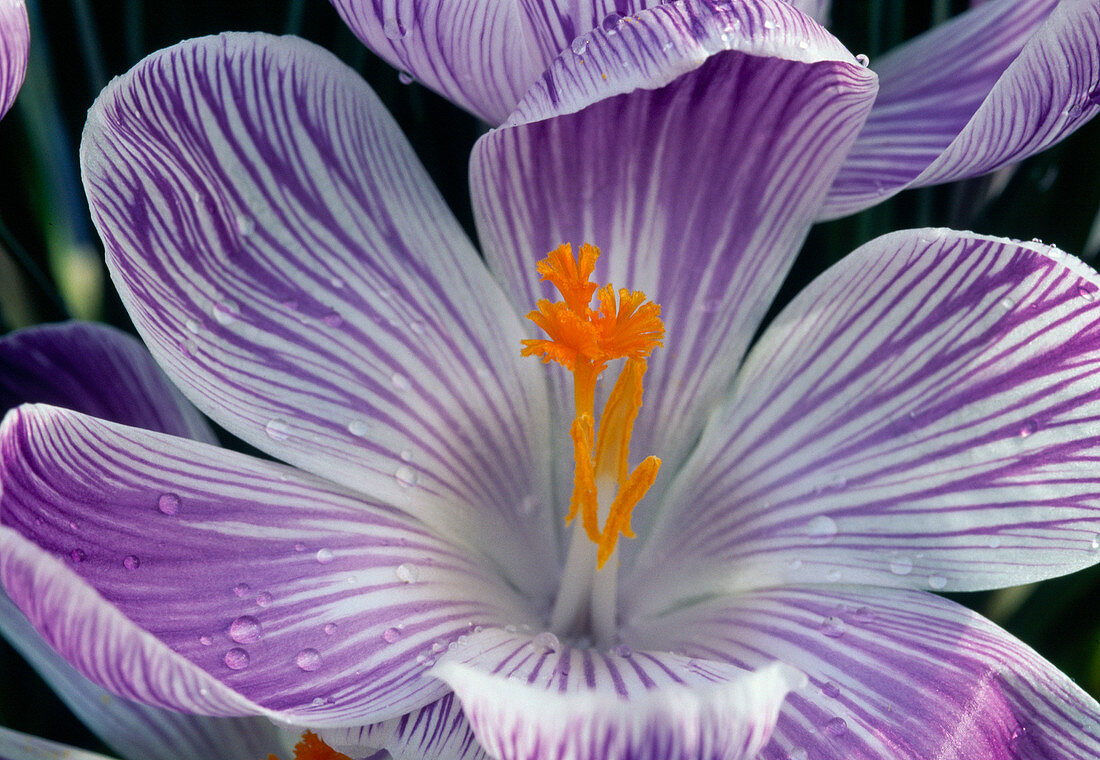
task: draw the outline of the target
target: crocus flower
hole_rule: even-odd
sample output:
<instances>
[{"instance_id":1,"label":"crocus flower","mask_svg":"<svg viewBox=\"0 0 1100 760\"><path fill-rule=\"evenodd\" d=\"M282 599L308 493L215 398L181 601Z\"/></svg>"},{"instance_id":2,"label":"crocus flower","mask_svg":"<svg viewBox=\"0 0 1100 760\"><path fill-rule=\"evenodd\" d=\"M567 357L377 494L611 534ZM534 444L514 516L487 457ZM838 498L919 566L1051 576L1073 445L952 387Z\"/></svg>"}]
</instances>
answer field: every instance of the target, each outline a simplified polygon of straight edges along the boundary
<instances>
[{"instance_id":1,"label":"crocus flower","mask_svg":"<svg viewBox=\"0 0 1100 760\"><path fill-rule=\"evenodd\" d=\"M743 758L1095 757L1100 749L1099 705L1018 640L931 591L990 588L1067 573L1100 560L1095 452L1098 275L1050 247L933 229L899 233L871 242L818 279L746 349L875 98L875 76L822 29L784 3L756 0L735 5L666 4L591 35L585 57L563 53L502 126L477 143L470 168L483 263L370 91L330 55L296 39L237 34L188 42L154 55L111 85L91 111L82 149L85 183L115 282L152 354L186 395L219 423L286 465L42 405L9 413L0 432L0 583L61 656L94 681L128 699L205 715L259 715L318 731L339 749L384 747L397 757ZM577 395L566 371L519 355L544 339L520 315L563 312L536 265L549 252L565 308L562 357L609 363L595 390ZM605 503L651 455L661 467L603 562L584 525L593 500L602 543ZM651 346L618 362L604 304L576 296L608 282L617 316L625 304L659 303L662 328L645 331ZM604 408L595 424L629 436L628 477L619 482L583 417ZM607 386L626 372L625 406ZM603 248L588 267L584 242ZM579 492L575 523L562 524Z\"/></svg>"},{"instance_id":2,"label":"crocus flower","mask_svg":"<svg viewBox=\"0 0 1100 760\"><path fill-rule=\"evenodd\" d=\"M983 4L871 61L881 83L878 100L819 211L819 219L839 217L867 208L909 187L927 186L977 176L1020 160L1050 146L1088 121L1100 108L1100 5L1094 0L994 0ZM493 125L505 122L527 92L563 51L587 58L591 38L630 22L630 15L670 0L533 0L506 4L491 0L412 0L403 3L372 0L331 0L343 18L364 43L386 60ZM829 0L792 0L792 4L822 20L829 17Z\"/></svg>"},{"instance_id":3,"label":"crocus flower","mask_svg":"<svg viewBox=\"0 0 1100 760\"><path fill-rule=\"evenodd\" d=\"M26 70L30 38L28 18L24 0L0 0L0 118L9 110L22 84Z\"/></svg>"}]
</instances>

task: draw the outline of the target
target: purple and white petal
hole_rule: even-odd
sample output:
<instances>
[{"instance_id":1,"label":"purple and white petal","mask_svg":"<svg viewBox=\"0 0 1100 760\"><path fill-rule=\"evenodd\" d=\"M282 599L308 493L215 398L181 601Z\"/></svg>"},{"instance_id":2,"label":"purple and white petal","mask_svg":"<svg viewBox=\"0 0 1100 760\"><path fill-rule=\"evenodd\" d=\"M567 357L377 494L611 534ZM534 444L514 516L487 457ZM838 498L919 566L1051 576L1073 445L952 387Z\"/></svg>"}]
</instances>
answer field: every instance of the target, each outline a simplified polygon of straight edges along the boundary
<instances>
[{"instance_id":1,"label":"purple and white petal","mask_svg":"<svg viewBox=\"0 0 1100 760\"><path fill-rule=\"evenodd\" d=\"M1100 277L1081 261L1048 246L932 229L899 232L874 240L835 265L798 296L763 333L738 377L730 400L716 413L694 456L671 487L659 523L631 572L634 598L646 596L655 604L683 596L684 579L663 563L690 556L708 580L726 588L750 588L792 582L860 583L941 590L971 590L1020 584L1067 573L1100 562L1100 367ZM665 591L655 593L649 569L661 566Z\"/></svg>"},{"instance_id":2,"label":"purple and white petal","mask_svg":"<svg viewBox=\"0 0 1100 760\"><path fill-rule=\"evenodd\" d=\"M512 115L516 123L487 134L475 145L471 171L475 213L488 260L521 309L552 293L538 278L534 262L563 242L597 244L602 250L596 279L644 292L661 305L666 328L665 346L650 358L644 409L634 432L633 451L660 454L669 472L697 434L705 414L728 386L740 357L786 273L817 210L824 189L862 123L875 95L875 79L828 33L781 1L755 0L739 4L671 3L592 32L583 51L560 56Z\"/></svg>"},{"instance_id":3,"label":"purple and white petal","mask_svg":"<svg viewBox=\"0 0 1100 760\"><path fill-rule=\"evenodd\" d=\"M746 667L778 660L807 674L810 683L787 697L770 744L761 752L760 760L786 760L805 757L817 760L964 760L1089 760L1100 756L1100 704L1022 642L970 610L932 594L917 591L842 587L831 589L817 586L756 591L701 603L652 620L638 621L637 629L624 632L653 647L682 649L694 655L728 661Z\"/></svg>"},{"instance_id":4,"label":"purple and white petal","mask_svg":"<svg viewBox=\"0 0 1100 760\"><path fill-rule=\"evenodd\" d=\"M321 48L294 38L236 34L192 40L152 55L106 89L90 112L82 146L83 178L111 272L136 325L165 371L200 408L230 431L277 458L458 531L477 521L485 547L529 543L529 551L549 562L554 548L549 520L524 514L524 505L545 491L547 407L542 369L518 356L523 327L380 102L354 72ZM547 580L532 576L536 589Z\"/></svg>"},{"instance_id":5,"label":"purple and white petal","mask_svg":"<svg viewBox=\"0 0 1100 760\"><path fill-rule=\"evenodd\" d=\"M751 672L722 662L684 657L664 652L632 652L623 647L611 652L562 645L552 634L522 635L499 630L488 630L472 635L440 660L432 672L454 689L477 738L487 755L497 760L534 760L547 757L567 757L579 760L675 760L752 758L767 742L785 695L805 680L798 671L776 662Z\"/></svg>"},{"instance_id":6,"label":"purple and white petal","mask_svg":"<svg viewBox=\"0 0 1100 760\"><path fill-rule=\"evenodd\" d=\"M826 219L847 215L872 205L908 187L924 186L976 176L1022 159L1057 142L1087 122L1100 108L1100 7L1089 0L996 1L984 4L871 62L880 77L881 92L864 129L835 180L820 217Z\"/></svg>"},{"instance_id":7,"label":"purple and white petal","mask_svg":"<svg viewBox=\"0 0 1100 760\"><path fill-rule=\"evenodd\" d=\"M7 112L13 103L24 80L28 59L30 36L28 16L24 0L0 0L0 119Z\"/></svg>"},{"instance_id":8,"label":"purple and white petal","mask_svg":"<svg viewBox=\"0 0 1100 760\"><path fill-rule=\"evenodd\" d=\"M208 424L170 382L140 342L119 330L102 324L71 322L60 324L35 326L0 337L0 409L5 411L24 403L44 403L67 408L115 422L213 443L216 439Z\"/></svg>"},{"instance_id":9,"label":"purple and white petal","mask_svg":"<svg viewBox=\"0 0 1100 760\"><path fill-rule=\"evenodd\" d=\"M82 750L0 727L0 760L113 760L100 754Z\"/></svg>"},{"instance_id":10,"label":"purple and white petal","mask_svg":"<svg viewBox=\"0 0 1100 760\"><path fill-rule=\"evenodd\" d=\"M531 617L529 606L499 574L392 508L377 506L300 471L187 440L115 425L54 407L25 406L7 416L1 431L0 577L7 592L51 646L89 678L120 696L161 707L212 715L264 714L299 725L343 725L368 723L400 716L445 694L445 687L422 675L428 666L415 655L441 640L457 638L472 627Z\"/></svg>"},{"instance_id":11,"label":"purple and white petal","mask_svg":"<svg viewBox=\"0 0 1100 760\"><path fill-rule=\"evenodd\" d=\"M366 726L323 730L319 733L329 745L352 756L363 754L363 750L385 749L393 760L484 760L487 756L478 742L455 694L451 692L435 702L401 717ZM435 660L439 653L424 654Z\"/></svg>"}]
</instances>

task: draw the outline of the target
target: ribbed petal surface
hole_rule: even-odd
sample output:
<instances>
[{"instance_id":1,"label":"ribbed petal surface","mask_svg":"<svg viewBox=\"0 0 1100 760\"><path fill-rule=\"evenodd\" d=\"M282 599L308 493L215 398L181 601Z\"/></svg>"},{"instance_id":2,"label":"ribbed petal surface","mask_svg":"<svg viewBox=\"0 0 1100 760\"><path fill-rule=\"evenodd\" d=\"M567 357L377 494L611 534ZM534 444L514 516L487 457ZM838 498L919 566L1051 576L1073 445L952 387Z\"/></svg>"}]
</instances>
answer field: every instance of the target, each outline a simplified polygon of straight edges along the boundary
<instances>
[{"instance_id":1,"label":"ribbed petal surface","mask_svg":"<svg viewBox=\"0 0 1100 760\"><path fill-rule=\"evenodd\" d=\"M28 17L24 0L0 0L0 118L4 115L12 105L23 82L27 64L30 38Z\"/></svg>"},{"instance_id":2,"label":"ribbed petal surface","mask_svg":"<svg viewBox=\"0 0 1100 760\"><path fill-rule=\"evenodd\" d=\"M788 691L804 681L800 673L775 662L752 672L711 660L692 660L665 652L631 652L623 648L611 653L563 646L546 633L530 636L488 629L460 643L431 671L455 689L479 742L489 756L498 760L537 760L548 757L582 760L705 760L752 758L767 741L781 704Z\"/></svg>"},{"instance_id":3,"label":"ribbed petal surface","mask_svg":"<svg viewBox=\"0 0 1100 760\"><path fill-rule=\"evenodd\" d=\"M884 236L856 251L815 281L769 326L748 359L729 402L718 411L687 468L677 476L643 557L631 572L630 596L657 605L701 591L670 568L696 564L703 576L727 587L761 587L781 582L857 582L941 590L970 590L1019 584L1066 573L1100 561L1100 480L1094 463L1100 454L1100 278L1079 260L1047 246L938 230L914 230ZM662 592L654 590L654 568L660 568Z\"/></svg>"},{"instance_id":4,"label":"ribbed petal surface","mask_svg":"<svg viewBox=\"0 0 1100 760\"><path fill-rule=\"evenodd\" d=\"M422 677L427 665L414 656L440 637L455 638L474 626L525 617L530 612L498 576L394 510L373 505L290 468L181 439L114 425L56 408L26 406L6 417L0 440L2 471L0 578L9 595L52 646L88 677L121 696L168 708L215 715L263 714L307 726L368 723L399 716L446 693L437 681Z\"/></svg>"},{"instance_id":5,"label":"ribbed petal surface","mask_svg":"<svg viewBox=\"0 0 1100 760\"><path fill-rule=\"evenodd\" d=\"M583 53L565 52L526 96L511 119L515 124L491 132L476 143L471 163L475 212L488 260L523 310L552 291L537 279L535 261L563 242L596 244L603 250L595 276L618 287L640 289L662 306L667 338L648 363L645 405L637 425L631 450L661 455L670 471L697 435L704 417L729 384L740 357L796 253L824 191L875 97L875 78L824 30L780 1L756 0L732 5L670 3L592 32ZM568 391L560 389L561 409L572 407Z\"/></svg>"},{"instance_id":6,"label":"ribbed petal surface","mask_svg":"<svg viewBox=\"0 0 1100 760\"><path fill-rule=\"evenodd\" d=\"M809 675L809 684L786 698L771 743L760 753L761 760L930 760L1088 760L1100 756L1100 704L1023 643L966 608L925 592L847 587L812 587L763 590L697 604L655 620L636 621L641 641L655 647L684 649L688 654L733 662L750 668L776 659Z\"/></svg>"},{"instance_id":7,"label":"ribbed petal surface","mask_svg":"<svg viewBox=\"0 0 1100 760\"><path fill-rule=\"evenodd\" d=\"M393 122L369 88L328 52L300 40L253 34L196 39L155 54L110 85L91 110L82 145L84 183L115 281L137 327L168 374L203 411L244 439L274 456L440 524L493 554L531 594L546 591L547 577L526 572L532 563L499 553L504 546L551 563L549 510L535 510L537 497L545 492L546 403L541 368L519 359L521 325Z\"/></svg>"},{"instance_id":8,"label":"ribbed petal surface","mask_svg":"<svg viewBox=\"0 0 1100 760\"><path fill-rule=\"evenodd\" d=\"M980 175L1040 151L1079 128L1100 110L1100 7L1091 0L1036 1L1001 0L986 3L871 62L880 77L881 93L865 127L830 190L821 218L835 218L866 208L908 187L929 185Z\"/></svg>"},{"instance_id":9,"label":"ribbed petal surface","mask_svg":"<svg viewBox=\"0 0 1100 760\"><path fill-rule=\"evenodd\" d=\"M44 403L71 409L107 420L207 442L216 440L207 423L170 382L141 343L117 329L102 324L72 322L63 324L35 326L0 337L0 412L25 403Z\"/></svg>"}]
</instances>

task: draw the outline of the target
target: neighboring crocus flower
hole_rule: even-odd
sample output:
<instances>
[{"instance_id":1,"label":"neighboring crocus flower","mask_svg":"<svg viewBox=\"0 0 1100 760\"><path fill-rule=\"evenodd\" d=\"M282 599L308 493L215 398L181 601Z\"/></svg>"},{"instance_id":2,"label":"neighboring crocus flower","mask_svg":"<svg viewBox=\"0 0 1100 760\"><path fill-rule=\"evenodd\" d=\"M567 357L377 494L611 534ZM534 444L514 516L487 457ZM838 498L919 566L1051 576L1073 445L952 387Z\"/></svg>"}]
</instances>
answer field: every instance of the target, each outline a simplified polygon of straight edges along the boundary
<instances>
[{"instance_id":1,"label":"neighboring crocus flower","mask_svg":"<svg viewBox=\"0 0 1100 760\"><path fill-rule=\"evenodd\" d=\"M116 329L94 324L71 323L30 328L0 337L0 411L28 402L43 402L77 410L107 420L213 444L216 440L207 424L166 378L140 343ZM0 592L0 632L33 666L71 710L110 748L126 760L192 760L197 757L254 760L273 752L285 753L289 745L270 722L262 718L205 718L143 705L115 696L90 681L50 648L4 593ZM58 757L89 758L100 756L62 748L50 742L0 729L0 758L7 760L33 760Z\"/></svg>"},{"instance_id":2,"label":"neighboring crocus flower","mask_svg":"<svg viewBox=\"0 0 1100 760\"><path fill-rule=\"evenodd\" d=\"M1047 247L930 229L875 240L826 273L773 322L745 361L745 351L875 97L874 76L827 34L784 4L759 0L728 7L666 5L591 37L585 61L567 52L523 99L509 126L484 136L471 159L475 210L488 265L476 254L372 93L329 54L294 39L240 34L192 41L152 56L107 90L91 112L83 146L85 183L119 291L156 358L187 395L224 426L291 467L50 407L25 406L7 416L0 437L0 581L36 628L82 673L128 698L184 711L259 716L318 729L336 748L385 747L397 757L750 758L920 758L951 756L1089 758L1100 752L1097 703L1008 633L926 590L968 590L1036 580L1096 563L1100 522L1092 420L1100 413L1097 275ZM619 372L609 299L581 300L610 282L616 315L640 314L648 325L626 358L620 395L603 385L576 395L562 370L520 357L521 341L562 340L549 354ZM572 240L576 276L562 253L542 267L560 280L567 317L535 263ZM643 499L630 477L652 455L662 462ZM534 335L519 316L534 309L560 334ZM604 250L588 267L584 240Z\"/></svg>"},{"instance_id":3,"label":"neighboring crocus flower","mask_svg":"<svg viewBox=\"0 0 1100 760\"><path fill-rule=\"evenodd\" d=\"M823 219L847 215L873 205L909 187L925 186L977 176L1020 160L1055 143L1087 122L1100 108L1100 4L1093 0L995 0L965 13L870 62L880 79L881 91L865 127L840 170L819 215ZM384 59L493 125L505 122L526 93L564 50L586 58L593 32L612 32L631 22L631 14L668 0L534 0L506 3L489 0L414 0L388 3L375 0L332 0L334 6L361 40ZM828 16L830 2L799 0L791 3L822 19ZM731 4L734 0L686 0L690 3Z\"/></svg>"},{"instance_id":4,"label":"neighboring crocus flower","mask_svg":"<svg viewBox=\"0 0 1100 760\"><path fill-rule=\"evenodd\" d=\"M23 82L27 64L30 38L28 18L24 0L0 0L0 118L9 110Z\"/></svg>"}]
</instances>

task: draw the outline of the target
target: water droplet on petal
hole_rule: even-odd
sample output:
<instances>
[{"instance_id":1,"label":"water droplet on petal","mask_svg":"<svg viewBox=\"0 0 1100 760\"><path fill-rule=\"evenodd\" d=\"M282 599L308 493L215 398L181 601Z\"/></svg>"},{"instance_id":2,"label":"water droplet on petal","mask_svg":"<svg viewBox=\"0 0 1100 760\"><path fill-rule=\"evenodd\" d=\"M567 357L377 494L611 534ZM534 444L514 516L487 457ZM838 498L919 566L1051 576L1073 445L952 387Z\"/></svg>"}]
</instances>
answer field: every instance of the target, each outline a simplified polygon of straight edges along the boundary
<instances>
[{"instance_id":1,"label":"water droplet on petal","mask_svg":"<svg viewBox=\"0 0 1100 760\"><path fill-rule=\"evenodd\" d=\"M347 428L350 434L357 437L364 437L369 431L370 427L367 422L360 420L354 420L348 423Z\"/></svg>"},{"instance_id":2,"label":"water droplet on petal","mask_svg":"<svg viewBox=\"0 0 1100 760\"><path fill-rule=\"evenodd\" d=\"M296 655L296 663L299 669L308 672L314 671L321 667L322 661L321 655L316 649L310 648L304 648Z\"/></svg>"},{"instance_id":3,"label":"water droplet on petal","mask_svg":"<svg viewBox=\"0 0 1100 760\"><path fill-rule=\"evenodd\" d=\"M79 563L84 561L87 556L84 550L78 548L74 548L69 554L71 560L75 563Z\"/></svg>"},{"instance_id":4,"label":"water droplet on petal","mask_svg":"<svg viewBox=\"0 0 1100 760\"><path fill-rule=\"evenodd\" d=\"M770 30L775 29L777 25L775 21L771 19L765 19L763 23L764 28Z\"/></svg>"},{"instance_id":5,"label":"water droplet on petal","mask_svg":"<svg viewBox=\"0 0 1100 760\"><path fill-rule=\"evenodd\" d=\"M383 20L383 32L386 37L391 40L399 40L405 37L408 33L407 29L396 17L388 16Z\"/></svg>"},{"instance_id":6,"label":"water droplet on petal","mask_svg":"<svg viewBox=\"0 0 1100 760\"><path fill-rule=\"evenodd\" d=\"M944 576L936 575L931 575L928 579L929 586L934 590L939 590L944 588L947 584L947 580Z\"/></svg>"},{"instance_id":7,"label":"water droplet on petal","mask_svg":"<svg viewBox=\"0 0 1100 760\"><path fill-rule=\"evenodd\" d=\"M794 748L788 755L788 760L808 760L808 751L802 748Z\"/></svg>"},{"instance_id":8,"label":"water droplet on petal","mask_svg":"<svg viewBox=\"0 0 1100 760\"><path fill-rule=\"evenodd\" d=\"M1018 433L1021 438L1025 438L1037 432L1039 428L1039 424L1035 419L1030 419L1025 421L1020 428Z\"/></svg>"},{"instance_id":9,"label":"water droplet on petal","mask_svg":"<svg viewBox=\"0 0 1100 760\"><path fill-rule=\"evenodd\" d=\"M239 233L243 236L250 236L255 230L256 225L255 220L251 217L243 214L236 217L236 225Z\"/></svg>"},{"instance_id":10,"label":"water droplet on petal","mask_svg":"<svg viewBox=\"0 0 1100 760\"><path fill-rule=\"evenodd\" d=\"M333 310L324 315L323 321L327 326L335 328L340 327L343 323L343 317L337 312Z\"/></svg>"},{"instance_id":11,"label":"water droplet on petal","mask_svg":"<svg viewBox=\"0 0 1100 760\"><path fill-rule=\"evenodd\" d=\"M239 583L233 588L233 592L237 597L242 598L247 595L251 588L247 583Z\"/></svg>"},{"instance_id":12,"label":"water droplet on petal","mask_svg":"<svg viewBox=\"0 0 1100 760\"><path fill-rule=\"evenodd\" d=\"M987 544L989 548L995 549L1000 548L1002 543L999 536L991 536L988 540Z\"/></svg>"},{"instance_id":13,"label":"water droplet on petal","mask_svg":"<svg viewBox=\"0 0 1100 760\"><path fill-rule=\"evenodd\" d=\"M840 689L834 682L826 682L821 686L821 691L824 696L832 698L839 697Z\"/></svg>"},{"instance_id":14,"label":"water droplet on petal","mask_svg":"<svg viewBox=\"0 0 1100 760\"><path fill-rule=\"evenodd\" d=\"M841 570L835 568L830 570L829 570L826 576L827 581L833 583L840 581L842 574Z\"/></svg>"},{"instance_id":15,"label":"water droplet on petal","mask_svg":"<svg viewBox=\"0 0 1100 760\"><path fill-rule=\"evenodd\" d=\"M263 608L269 607L273 600L273 595L268 592L262 592L256 597L255 601L257 605Z\"/></svg>"},{"instance_id":16,"label":"water droplet on petal","mask_svg":"<svg viewBox=\"0 0 1100 760\"><path fill-rule=\"evenodd\" d=\"M401 637L401 632L396 628L391 627L386 629L382 634L382 638L388 643L396 643Z\"/></svg>"},{"instance_id":17,"label":"water droplet on petal","mask_svg":"<svg viewBox=\"0 0 1100 760\"><path fill-rule=\"evenodd\" d=\"M625 19L624 14L617 12L613 12L605 16L601 23L602 29L609 34L614 34Z\"/></svg>"},{"instance_id":18,"label":"water droplet on petal","mask_svg":"<svg viewBox=\"0 0 1100 760\"><path fill-rule=\"evenodd\" d=\"M409 584L415 583L419 578L419 569L415 565L408 563L402 563L397 567L395 572L396 576L401 582Z\"/></svg>"},{"instance_id":19,"label":"water droplet on petal","mask_svg":"<svg viewBox=\"0 0 1100 760\"><path fill-rule=\"evenodd\" d=\"M405 85L410 85L414 83L415 79L411 73L402 70L398 72L398 80L400 84Z\"/></svg>"},{"instance_id":20,"label":"water droplet on petal","mask_svg":"<svg viewBox=\"0 0 1100 760\"><path fill-rule=\"evenodd\" d=\"M123 566L128 570L135 570L139 568L140 564L140 559L135 555L128 555L123 560Z\"/></svg>"},{"instance_id":21,"label":"water droplet on petal","mask_svg":"<svg viewBox=\"0 0 1100 760\"><path fill-rule=\"evenodd\" d=\"M851 619L858 624L866 624L874 621L874 614L870 608L866 607L859 607L854 612Z\"/></svg>"},{"instance_id":22,"label":"water droplet on petal","mask_svg":"<svg viewBox=\"0 0 1100 760\"><path fill-rule=\"evenodd\" d=\"M187 331L193 334L198 334L201 330L201 323L197 320L193 318L190 318L185 321L185 327Z\"/></svg>"},{"instance_id":23,"label":"water droplet on petal","mask_svg":"<svg viewBox=\"0 0 1100 760\"><path fill-rule=\"evenodd\" d=\"M396 373L391 376L391 384L398 392L408 392L412 387L409 379L404 374Z\"/></svg>"},{"instance_id":24,"label":"water droplet on petal","mask_svg":"<svg viewBox=\"0 0 1100 760\"><path fill-rule=\"evenodd\" d=\"M536 654L544 654L557 651L561 646L560 641L556 635L549 631L543 631L532 638L529 644Z\"/></svg>"},{"instance_id":25,"label":"water droplet on petal","mask_svg":"<svg viewBox=\"0 0 1100 760\"><path fill-rule=\"evenodd\" d=\"M633 656L633 652L632 648L625 644L620 644L614 648L613 652L616 656L624 658L629 658Z\"/></svg>"},{"instance_id":26,"label":"water droplet on petal","mask_svg":"<svg viewBox=\"0 0 1100 760\"><path fill-rule=\"evenodd\" d=\"M334 553L329 548L322 548L317 551L315 556L318 563L323 564L327 564L333 561L334 557Z\"/></svg>"},{"instance_id":27,"label":"water droplet on petal","mask_svg":"<svg viewBox=\"0 0 1100 760\"><path fill-rule=\"evenodd\" d=\"M225 299L214 304L212 312L215 321L224 326L230 325L237 321L239 314L239 307L237 303L229 299Z\"/></svg>"},{"instance_id":28,"label":"water droplet on petal","mask_svg":"<svg viewBox=\"0 0 1100 760\"><path fill-rule=\"evenodd\" d=\"M233 670L242 670L248 667L250 660L249 654L243 648L235 647L226 652L224 656L224 661L226 666Z\"/></svg>"},{"instance_id":29,"label":"water droplet on petal","mask_svg":"<svg viewBox=\"0 0 1100 760\"><path fill-rule=\"evenodd\" d=\"M268 422L265 427L265 431L269 438L276 441L283 441L289 439L290 430L288 422L284 419L280 418L275 418Z\"/></svg>"},{"instance_id":30,"label":"water droplet on petal","mask_svg":"<svg viewBox=\"0 0 1100 760\"><path fill-rule=\"evenodd\" d=\"M904 557L898 557L891 560L889 566L891 572L896 575L901 575L903 576L909 574L913 568L913 563L911 559Z\"/></svg>"},{"instance_id":31,"label":"water droplet on petal","mask_svg":"<svg viewBox=\"0 0 1100 760\"><path fill-rule=\"evenodd\" d=\"M311 706L315 707L319 707L324 706L325 702L324 698L320 697L315 697L311 702Z\"/></svg>"},{"instance_id":32,"label":"water droplet on petal","mask_svg":"<svg viewBox=\"0 0 1100 760\"><path fill-rule=\"evenodd\" d=\"M819 625L819 630L826 636L832 638L838 638L843 635L846 629L846 625L842 618L835 616L828 616L823 619Z\"/></svg>"},{"instance_id":33,"label":"water droplet on petal","mask_svg":"<svg viewBox=\"0 0 1100 760\"><path fill-rule=\"evenodd\" d=\"M826 732L837 737L843 736L847 731L847 722L842 718L838 717L834 717L827 722L825 726Z\"/></svg>"},{"instance_id":34,"label":"water droplet on petal","mask_svg":"<svg viewBox=\"0 0 1100 760\"><path fill-rule=\"evenodd\" d=\"M1089 302L1095 301L1097 287L1082 282L1077 286L1077 291L1080 297Z\"/></svg>"},{"instance_id":35,"label":"water droplet on petal","mask_svg":"<svg viewBox=\"0 0 1100 760\"><path fill-rule=\"evenodd\" d=\"M329 622L324 626L323 631L325 635L333 635L337 631L338 627L336 623Z\"/></svg>"},{"instance_id":36,"label":"water droplet on petal","mask_svg":"<svg viewBox=\"0 0 1100 760\"><path fill-rule=\"evenodd\" d=\"M406 488L410 488L416 485L418 478L416 471L412 468L408 466L401 466L396 471L394 476L400 486Z\"/></svg>"},{"instance_id":37,"label":"water droplet on petal","mask_svg":"<svg viewBox=\"0 0 1100 760\"><path fill-rule=\"evenodd\" d=\"M157 506L159 511L167 515L177 515L181 504L181 499L176 493L166 493L158 496Z\"/></svg>"},{"instance_id":38,"label":"water droplet on petal","mask_svg":"<svg viewBox=\"0 0 1100 760\"><path fill-rule=\"evenodd\" d=\"M1095 551L1100 550L1100 534L1095 534L1090 543L1090 550Z\"/></svg>"},{"instance_id":39,"label":"water droplet on petal","mask_svg":"<svg viewBox=\"0 0 1100 760\"><path fill-rule=\"evenodd\" d=\"M587 49L590 37L587 33L574 38L572 41L570 46L572 51L575 55L583 55Z\"/></svg>"},{"instance_id":40,"label":"water droplet on petal","mask_svg":"<svg viewBox=\"0 0 1100 760\"><path fill-rule=\"evenodd\" d=\"M869 57L865 54L856 54L855 58L857 62L860 66L865 68L869 66Z\"/></svg>"},{"instance_id":41,"label":"water droplet on petal","mask_svg":"<svg viewBox=\"0 0 1100 760\"><path fill-rule=\"evenodd\" d=\"M262 636L262 627L258 619L252 616L244 615L233 620L229 627L228 632L231 639L237 643L242 644L250 644L259 641Z\"/></svg>"},{"instance_id":42,"label":"water droplet on petal","mask_svg":"<svg viewBox=\"0 0 1100 760\"><path fill-rule=\"evenodd\" d=\"M211 646L213 642L212 636L206 635L202 635L199 639L201 645L206 646Z\"/></svg>"},{"instance_id":43,"label":"water droplet on petal","mask_svg":"<svg viewBox=\"0 0 1100 760\"><path fill-rule=\"evenodd\" d=\"M816 543L826 543L830 541L837 535L838 529L836 522L831 518L825 515L817 515L808 522L807 527L807 532L811 539Z\"/></svg>"}]
</instances>

